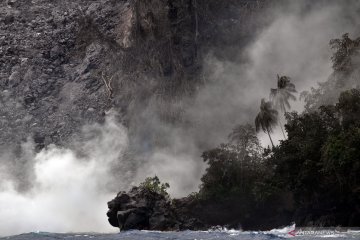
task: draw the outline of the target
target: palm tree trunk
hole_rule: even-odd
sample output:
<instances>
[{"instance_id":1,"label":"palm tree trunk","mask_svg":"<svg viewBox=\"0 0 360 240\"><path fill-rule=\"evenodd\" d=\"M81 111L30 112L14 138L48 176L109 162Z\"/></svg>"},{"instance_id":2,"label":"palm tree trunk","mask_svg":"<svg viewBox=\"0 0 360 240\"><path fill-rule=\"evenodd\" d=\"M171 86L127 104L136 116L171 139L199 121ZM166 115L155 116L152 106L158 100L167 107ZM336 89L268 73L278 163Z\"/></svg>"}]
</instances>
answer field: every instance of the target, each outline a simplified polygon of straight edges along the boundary
<instances>
[{"instance_id":1,"label":"palm tree trunk","mask_svg":"<svg viewBox=\"0 0 360 240\"><path fill-rule=\"evenodd\" d=\"M284 137L284 141L286 138L286 137L283 129L281 119L281 115L278 119L278 121L280 125L281 130ZM283 112L283 113L285 117L286 111L286 110Z\"/></svg>"},{"instance_id":2,"label":"palm tree trunk","mask_svg":"<svg viewBox=\"0 0 360 240\"><path fill-rule=\"evenodd\" d=\"M279 121L281 130L284 137L285 140L286 138L282 125L282 123L279 117Z\"/></svg>"},{"instance_id":3,"label":"palm tree trunk","mask_svg":"<svg viewBox=\"0 0 360 240\"><path fill-rule=\"evenodd\" d=\"M267 131L266 131L268 135L271 142L273 149L274 147L274 145L270 134L268 128Z\"/></svg>"}]
</instances>

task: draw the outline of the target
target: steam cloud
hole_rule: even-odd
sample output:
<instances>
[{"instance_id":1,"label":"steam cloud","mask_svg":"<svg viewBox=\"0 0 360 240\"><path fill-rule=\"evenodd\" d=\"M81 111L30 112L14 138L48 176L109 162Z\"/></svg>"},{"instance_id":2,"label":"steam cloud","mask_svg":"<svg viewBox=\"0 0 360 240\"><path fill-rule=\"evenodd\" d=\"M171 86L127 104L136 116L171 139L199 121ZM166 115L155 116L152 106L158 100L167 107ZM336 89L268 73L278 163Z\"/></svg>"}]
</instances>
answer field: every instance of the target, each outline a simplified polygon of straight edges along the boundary
<instances>
[{"instance_id":1,"label":"steam cloud","mask_svg":"<svg viewBox=\"0 0 360 240\"><path fill-rule=\"evenodd\" d=\"M189 100L190 104L185 105L184 120L189 123L186 127L173 127L150 114L143 118L148 120L143 123L147 131L154 132L163 137L168 144L164 146L153 148L149 151L146 159L142 164L137 181L142 178L145 172L149 175L157 175L164 181L170 182L171 187L170 191L173 196L183 196L192 191L196 191L202 175L206 167L200 157L202 152L227 140L227 136L236 124L253 123L259 107L261 98L268 98L271 88L276 88L276 74L290 76L295 84L299 93L327 80L332 73L331 60L332 53L328 43L332 38L339 38L344 32L349 32L351 36L358 36L360 2L356 1L294 1L282 2L285 4L275 6L265 14L272 22L258 34L257 38L242 52L238 51L238 61L227 61L217 58L210 53L204 60L204 74L207 80L206 85L199 91L194 99ZM272 136L276 143L283 138L280 129L276 129ZM260 133L259 138L264 146L269 146L270 142L267 135ZM292 104L294 110L303 111L303 102L298 100Z\"/></svg>"},{"instance_id":2,"label":"steam cloud","mask_svg":"<svg viewBox=\"0 0 360 240\"><path fill-rule=\"evenodd\" d=\"M77 143L78 147L82 148L87 156L80 156L74 151L67 149L62 149L52 146L42 151L32 158L26 160L32 161L34 172L33 188L28 192L21 194L15 190L14 183L2 178L0 184L0 235L5 235L35 231L62 232L80 231L89 232L107 232L114 231L107 222L106 214L107 208L106 203L114 196L114 192L109 190L113 188L114 183L109 176L110 168L116 164L120 168L129 169L129 166L120 161L127 147L128 142L126 129L117 123L114 117L109 117L103 126L97 125L85 127L83 134L89 138L85 143ZM126 171L124 171L121 178L122 182L115 184L117 188L124 187L129 184L126 180ZM5 174L2 170L1 175Z\"/></svg>"},{"instance_id":3,"label":"steam cloud","mask_svg":"<svg viewBox=\"0 0 360 240\"><path fill-rule=\"evenodd\" d=\"M339 38L342 34L347 32L354 37L358 37L360 2L356 1L301 1L288 1L287 4L276 6L268 11L268 15L272 21L247 48L245 52L238 53L239 61L226 61L220 60L210 54L205 61L205 67L209 80L208 84L201 89L195 101L189 109L187 113L190 119L195 119L202 124L195 135L202 139L210 139L210 145L224 141L234 125L248 122L252 124L259 109L261 98L268 98L271 88L276 88L276 75L279 74L291 77L299 92L306 90L320 82L326 81L332 72L330 59L332 54L329 44L330 39ZM304 102L298 101L293 103L293 110L302 111ZM259 135L264 146L271 145L267 136ZM273 134L277 141L283 138L279 130Z\"/></svg>"},{"instance_id":4,"label":"steam cloud","mask_svg":"<svg viewBox=\"0 0 360 240\"><path fill-rule=\"evenodd\" d=\"M184 100L184 118L187 126L174 126L159 120L150 107L137 119L142 126L141 130L131 134L110 115L105 124L85 127L83 133L84 139L74 143L82 154L72 150L52 146L34 155L31 139L21 147L27 150L23 160L15 166L10 166L4 162L11 162L11 157L5 150L1 157L0 174L0 236L39 230L57 232L82 231L97 231L104 232L113 231L106 219L106 202L111 199L118 190L126 190L132 185L143 181L146 176L158 175L162 181L169 182L171 186L170 193L176 197L183 196L197 189L206 166L200 158L201 152L223 142L236 124L252 122L258 110L260 99L269 95L269 89L276 86L276 74L288 75L292 78L299 92L326 80L331 73L330 50L328 44L330 39L339 37L347 31L353 37L358 35L360 2L356 1L290 1L292 3L274 7L266 13L272 21L244 51L238 53L238 61L226 61L218 59L210 53L204 60L204 72L207 82L193 99ZM19 192L14 177L8 171L15 171L18 167L33 169L23 178L33 186L29 192ZM134 142L143 148L142 152L133 151L133 156L125 156L132 148ZM152 135L161 136L159 144L150 139ZM263 146L270 144L265 136L260 135ZM294 104L294 110L302 110L302 103L298 102ZM276 132L274 137L281 140L281 133ZM132 157L139 161L132 161Z\"/></svg>"}]
</instances>

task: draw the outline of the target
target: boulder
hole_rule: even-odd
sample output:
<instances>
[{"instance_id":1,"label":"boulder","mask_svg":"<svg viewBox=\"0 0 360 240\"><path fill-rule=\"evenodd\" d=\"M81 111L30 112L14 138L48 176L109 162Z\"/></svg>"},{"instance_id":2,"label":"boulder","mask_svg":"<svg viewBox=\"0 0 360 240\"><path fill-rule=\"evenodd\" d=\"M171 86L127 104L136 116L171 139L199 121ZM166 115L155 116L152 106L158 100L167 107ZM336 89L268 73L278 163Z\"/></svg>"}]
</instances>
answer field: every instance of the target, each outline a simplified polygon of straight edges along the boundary
<instances>
[{"instance_id":1,"label":"boulder","mask_svg":"<svg viewBox=\"0 0 360 240\"><path fill-rule=\"evenodd\" d=\"M122 192L118 193L116 197L108 203L109 210L107 214L109 222L112 226L117 227L122 231L131 229L148 230L172 231L189 229L194 230L205 229L208 227L199 220L181 211L178 205L174 205L169 197L169 196L158 193L144 188L134 187L128 193Z\"/></svg>"}]
</instances>

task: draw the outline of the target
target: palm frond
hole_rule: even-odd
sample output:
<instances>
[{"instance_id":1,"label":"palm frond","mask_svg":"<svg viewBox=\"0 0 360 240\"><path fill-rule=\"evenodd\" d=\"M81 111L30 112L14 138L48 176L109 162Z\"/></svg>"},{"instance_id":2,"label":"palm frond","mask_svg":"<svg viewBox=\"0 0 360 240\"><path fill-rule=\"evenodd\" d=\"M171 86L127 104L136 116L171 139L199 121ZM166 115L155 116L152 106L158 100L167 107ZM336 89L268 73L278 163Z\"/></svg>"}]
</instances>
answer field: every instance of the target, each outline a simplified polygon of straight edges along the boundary
<instances>
[{"instance_id":1,"label":"palm frond","mask_svg":"<svg viewBox=\"0 0 360 240\"><path fill-rule=\"evenodd\" d=\"M265 99L261 99L260 111L255 119L255 123L256 131L259 132L260 128L265 132L270 132L272 131L272 127L276 125L278 120L278 112L277 110L273 108L273 104L269 101L265 101Z\"/></svg>"},{"instance_id":2,"label":"palm frond","mask_svg":"<svg viewBox=\"0 0 360 240\"><path fill-rule=\"evenodd\" d=\"M291 107L289 100L296 101L296 97L292 94L297 92L295 85L295 84L291 83L291 78L286 76L281 76L277 75L277 89L271 89L270 92L270 99L276 108L284 112L288 109L292 108Z\"/></svg>"}]
</instances>

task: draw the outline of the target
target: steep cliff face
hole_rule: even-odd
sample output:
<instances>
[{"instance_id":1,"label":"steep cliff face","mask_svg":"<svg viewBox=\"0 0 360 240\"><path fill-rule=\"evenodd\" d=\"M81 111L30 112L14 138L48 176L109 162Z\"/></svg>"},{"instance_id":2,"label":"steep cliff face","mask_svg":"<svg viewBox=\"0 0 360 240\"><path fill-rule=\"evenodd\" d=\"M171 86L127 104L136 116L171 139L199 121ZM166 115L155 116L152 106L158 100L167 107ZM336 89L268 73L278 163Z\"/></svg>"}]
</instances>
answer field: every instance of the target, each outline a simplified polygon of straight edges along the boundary
<instances>
[{"instance_id":1,"label":"steep cliff face","mask_svg":"<svg viewBox=\"0 0 360 240\"><path fill-rule=\"evenodd\" d=\"M109 29L115 27L116 17L115 2L104 5L105 9L99 9L99 3L93 2L83 3L56 1L1 1L1 8L1 79L2 101L1 114L5 116L0 137L2 144L21 141L30 135L39 147L52 143L65 144L68 139L83 123L101 121L109 103L107 93L99 74L108 68L107 66L120 59L121 55L118 50L114 51L117 46L113 44ZM93 22L104 22L105 17L107 23L95 27ZM123 2L119 2L116 7L124 10ZM93 11L100 12L94 16Z\"/></svg>"},{"instance_id":2,"label":"steep cliff face","mask_svg":"<svg viewBox=\"0 0 360 240\"><path fill-rule=\"evenodd\" d=\"M150 98L172 101L186 94L191 95L202 81L200 77L202 58L210 49L216 52L219 48L230 49L254 35L254 28L241 24L257 14L264 1L215 1L177 0L173 1L153 0L91 0L60 1L40 0L7 0L0 3L0 96L1 103L0 112L1 118L0 145L5 146L14 143L19 143L31 136L39 149L51 143L66 145L84 124L103 121L107 110L113 108L120 112L120 117L127 125L139 109L143 108ZM241 29L241 34L233 32ZM164 113L161 117L169 117Z\"/></svg>"}]
</instances>

